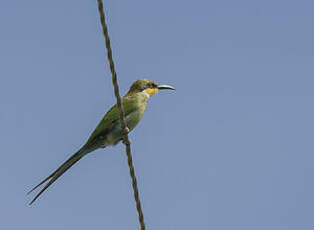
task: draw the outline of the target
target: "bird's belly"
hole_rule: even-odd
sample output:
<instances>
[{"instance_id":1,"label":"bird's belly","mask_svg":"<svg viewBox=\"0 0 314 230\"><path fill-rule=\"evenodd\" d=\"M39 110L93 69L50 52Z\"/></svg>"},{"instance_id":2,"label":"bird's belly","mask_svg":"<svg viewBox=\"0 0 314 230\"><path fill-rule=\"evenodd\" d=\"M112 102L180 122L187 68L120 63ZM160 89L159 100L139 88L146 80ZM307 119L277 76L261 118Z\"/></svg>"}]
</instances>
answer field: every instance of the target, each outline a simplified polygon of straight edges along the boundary
<instances>
[{"instance_id":1,"label":"bird's belly","mask_svg":"<svg viewBox=\"0 0 314 230\"><path fill-rule=\"evenodd\" d=\"M141 119L143 115L143 114L140 110L136 110L138 111L135 111L131 113L127 116L126 115L126 119L127 127L128 127L130 131L134 129Z\"/></svg>"},{"instance_id":2,"label":"bird's belly","mask_svg":"<svg viewBox=\"0 0 314 230\"><path fill-rule=\"evenodd\" d=\"M118 120L116 125L115 125L110 133L110 134L107 135L104 145L111 145L115 144L120 140L122 139L121 129L121 125L120 120ZM141 119L143 114L142 112L138 110L131 113L125 117L127 128L128 126L129 131L131 131L134 129Z\"/></svg>"}]
</instances>

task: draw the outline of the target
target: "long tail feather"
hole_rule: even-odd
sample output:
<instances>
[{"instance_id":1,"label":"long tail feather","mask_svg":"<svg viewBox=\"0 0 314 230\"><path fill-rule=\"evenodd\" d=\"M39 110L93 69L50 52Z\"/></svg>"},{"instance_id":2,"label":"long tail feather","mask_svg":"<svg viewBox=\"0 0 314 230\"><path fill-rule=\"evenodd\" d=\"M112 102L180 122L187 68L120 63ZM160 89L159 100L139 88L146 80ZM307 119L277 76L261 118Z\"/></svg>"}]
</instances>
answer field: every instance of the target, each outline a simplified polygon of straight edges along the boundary
<instances>
[{"instance_id":1,"label":"long tail feather","mask_svg":"<svg viewBox=\"0 0 314 230\"><path fill-rule=\"evenodd\" d=\"M28 192L27 194L29 194L37 188L48 180L50 181L44 186L44 187L33 199L29 204L30 206L51 184L52 184L65 172L78 161L85 155L90 151L87 152L83 150L79 150L78 152L74 154L64 163L55 171L41 182Z\"/></svg>"},{"instance_id":2,"label":"long tail feather","mask_svg":"<svg viewBox=\"0 0 314 230\"><path fill-rule=\"evenodd\" d=\"M80 151L78 151L78 152L74 154L65 162L56 170L46 178L37 185L30 190L27 194L28 196L31 193L44 183L49 179L55 175L63 166L77 155Z\"/></svg>"},{"instance_id":3,"label":"long tail feather","mask_svg":"<svg viewBox=\"0 0 314 230\"><path fill-rule=\"evenodd\" d=\"M37 185L34 187L28 192L27 191L27 195L28 195L38 188L38 187L44 183L53 176L55 172L53 173L46 178Z\"/></svg>"}]
</instances>

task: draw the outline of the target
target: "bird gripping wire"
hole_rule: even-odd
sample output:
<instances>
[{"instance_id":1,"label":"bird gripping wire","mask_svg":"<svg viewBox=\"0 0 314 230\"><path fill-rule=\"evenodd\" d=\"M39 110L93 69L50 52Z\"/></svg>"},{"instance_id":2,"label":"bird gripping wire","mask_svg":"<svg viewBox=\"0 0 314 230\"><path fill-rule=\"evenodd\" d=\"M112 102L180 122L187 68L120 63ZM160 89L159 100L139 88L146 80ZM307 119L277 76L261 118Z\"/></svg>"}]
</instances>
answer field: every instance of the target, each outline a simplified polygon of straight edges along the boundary
<instances>
[{"instance_id":1,"label":"bird gripping wire","mask_svg":"<svg viewBox=\"0 0 314 230\"><path fill-rule=\"evenodd\" d=\"M128 163L130 171L130 175L132 179L132 184L136 206L138 213L141 230L145 230L145 226L143 213L141 208L141 204L138 191L137 182L133 165L131 151L130 141L128 137L128 132L129 132L128 128L126 124L124 113L119 92L119 88L117 80L117 77L114 64L110 42L107 26L104 13L102 0L98 0L98 8L100 16L100 19L106 44L107 52L107 57L110 65L110 69L112 74L112 82L114 87L114 91L117 102L117 105L119 109L120 115L121 127L123 134L123 142L126 147L126 152L128 160Z\"/></svg>"}]
</instances>

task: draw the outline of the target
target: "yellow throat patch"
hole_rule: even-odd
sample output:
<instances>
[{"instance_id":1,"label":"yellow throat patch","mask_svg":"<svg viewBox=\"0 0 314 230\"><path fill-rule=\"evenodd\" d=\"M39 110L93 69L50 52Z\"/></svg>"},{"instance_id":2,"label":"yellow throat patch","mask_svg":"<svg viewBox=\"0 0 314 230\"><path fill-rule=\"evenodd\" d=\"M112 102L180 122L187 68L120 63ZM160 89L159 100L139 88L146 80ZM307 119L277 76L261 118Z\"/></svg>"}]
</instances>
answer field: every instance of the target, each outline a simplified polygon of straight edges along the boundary
<instances>
[{"instance_id":1,"label":"yellow throat patch","mask_svg":"<svg viewBox=\"0 0 314 230\"><path fill-rule=\"evenodd\" d=\"M143 92L146 96L148 99L154 94L158 92L158 88L149 88L143 91Z\"/></svg>"}]
</instances>

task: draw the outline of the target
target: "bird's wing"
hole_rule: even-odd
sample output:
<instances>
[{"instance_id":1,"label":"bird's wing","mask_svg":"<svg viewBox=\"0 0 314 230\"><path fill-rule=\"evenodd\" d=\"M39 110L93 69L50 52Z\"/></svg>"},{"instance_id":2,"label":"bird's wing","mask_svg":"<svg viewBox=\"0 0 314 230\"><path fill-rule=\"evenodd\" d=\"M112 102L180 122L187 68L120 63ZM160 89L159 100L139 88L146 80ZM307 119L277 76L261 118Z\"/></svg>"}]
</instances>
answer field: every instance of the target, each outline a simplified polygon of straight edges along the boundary
<instances>
[{"instance_id":1,"label":"bird's wing","mask_svg":"<svg viewBox=\"0 0 314 230\"><path fill-rule=\"evenodd\" d=\"M116 122L120 122L120 114L118 106L116 104L106 113L95 129L90 136L86 144L87 145L91 144L91 142L93 142L97 136L101 135L105 135L105 134L110 132L113 127L118 123ZM129 115L131 113L136 110L136 107L134 98L130 97L125 97L122 99L122 103L124 111L125 116Z\"/></svg>"},{"instance_id":2,"label":"bird's wing","mask_svg":"<svg viewBox=\"0 0 314 230\"><path fill-rule=\"evenodd\" d=\"M100 122L94 131L91 135L87 142L78 152L74 154L64 163L56 170L36 186L27 194L29 194L41 185L47 181L49 182L45 186L35 197L30 204L32 204L49 186L53 183L66 171L86 154L98 148L97 144L95 145L92 143L94 139L97 139L97 136L102 135L110 131L117 122L119 122L119 110L117 106L118 105L114 105L106 114ZM126 116L133 112L136 108L136 104L134 103L134 99L130 97L124 97L122 101L123 106L124 110Z\"/></svg>"}]
</instances>

